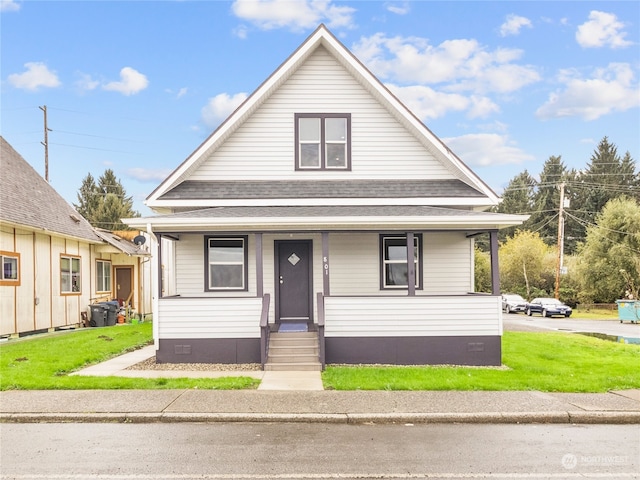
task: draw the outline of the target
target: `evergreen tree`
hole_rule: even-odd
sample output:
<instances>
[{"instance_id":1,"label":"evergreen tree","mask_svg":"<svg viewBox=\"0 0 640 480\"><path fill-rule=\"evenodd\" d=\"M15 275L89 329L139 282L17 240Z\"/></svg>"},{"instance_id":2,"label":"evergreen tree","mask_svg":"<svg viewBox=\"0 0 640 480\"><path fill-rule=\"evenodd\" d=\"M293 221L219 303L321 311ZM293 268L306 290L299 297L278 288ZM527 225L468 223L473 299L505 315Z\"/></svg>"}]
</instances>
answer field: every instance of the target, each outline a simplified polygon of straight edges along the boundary
<instances>
[{"instance_id":1,"label":"evergreen tree","mask_svg":"<svg viewBox=\"0 0 640 480\"><path fill-rule=\"evenodd\" d=\"M526 225L528 229L539 233L541 239L548 245L557 245L558 225L557 217L559 209L560 195L559 187L561 183L567 179L568 175L567 169L562 161L561 156L552 156L544 163L533 199L534 211Z\"/></svg>"},{"instance_id":2,"label":"evergreen tree","mask_svg":"<svg viewBox=\"0 0 640 480\"><path fill-rule=\"evenodd\" d=\"M95 219L95 215L100 203L100 195L99 197L97 186L93 177L89 172L86 177L83 179L82 184L77 194L78 204L74 204L75 209L88 221L93 225Z\"/></svg>"},{"instance_id":3,"label":"evergreen tree","mask_svg":"<svg viewBox=\"0 0 640 480\"><path fill-rule=\"evenodd\" d=\"M499 213L518 214L530 214L534 211L533 199L533 195L536 183L535 179L526 170L511 179L502 196L502 202L493 210ZM507 238L512 237L517 229L521 229L523 227L510 227L499 231L499 240L503 241Z\"/></svg>"},{"instance_id":4,"label":"evergreen tree","mask_svg":"<svg viewBox=\"0 0 640 480\"><path fill-rule=\"evenodd\" d=\"M107 169L99 178L96 184L90 172L84 179L78 194L79 203L74 207L95 227L110 230L126 230L130 229L120 220L124 218L139 217L139 213L133 209L133 200L131 196L127 196L124 188L111 169Z\"/></svg>"}]
</instances>

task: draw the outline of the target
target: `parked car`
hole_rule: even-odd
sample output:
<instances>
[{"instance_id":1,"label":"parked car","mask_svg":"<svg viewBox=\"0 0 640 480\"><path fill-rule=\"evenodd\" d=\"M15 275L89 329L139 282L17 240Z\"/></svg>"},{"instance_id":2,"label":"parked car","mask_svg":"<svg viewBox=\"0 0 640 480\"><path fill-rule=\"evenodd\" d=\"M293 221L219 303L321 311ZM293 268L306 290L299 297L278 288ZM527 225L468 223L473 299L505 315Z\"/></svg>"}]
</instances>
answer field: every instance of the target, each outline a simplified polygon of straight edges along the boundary
<instances>
[{"instance_id":1,"label":"parked car","mask_svg":"<svg viewBox=\"0 0 640 480\"><path fill-rule=\"evenodd\" d=\"M502 294L502 307L503 311L507 313L522 312L526 312L527 303L525 299L521 296L517 294Z\"/></svg>"},{"instance_id":2,"label":"parked car","mask_svg":"<svg viewBox=\"0 0 640 480\"><path fill-rule=\"evenodd\" d=\"M539 313L544 317L551 317L555 315L560 315L568 318L572 313L571 307L554 298L535 298L527 305L526 310L527 315L531 316L534 313Z\"/></svg>"}]
</instances>

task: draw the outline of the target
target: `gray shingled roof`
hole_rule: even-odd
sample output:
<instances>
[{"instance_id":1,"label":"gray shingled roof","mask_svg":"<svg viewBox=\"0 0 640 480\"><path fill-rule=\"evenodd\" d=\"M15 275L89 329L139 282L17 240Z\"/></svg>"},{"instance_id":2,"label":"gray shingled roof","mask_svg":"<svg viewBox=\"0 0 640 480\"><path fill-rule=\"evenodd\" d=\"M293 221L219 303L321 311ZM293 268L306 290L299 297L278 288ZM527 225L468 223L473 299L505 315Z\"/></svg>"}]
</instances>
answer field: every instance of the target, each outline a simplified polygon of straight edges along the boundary
<instances>
[{"instance_id":1,"label":"gray shingled roof","mask_svg":"<svg viewBox=\"0 0 640 480\"><path fill-rule=\"evenodd\" d=\"M0 136L0 221L40 230L44 230L61 235L99 243L100 240L87 220L83 217L55 191L53 187L39 175L36 171L4 138Z\"/></svg>"},{"instance_id":2,"label":"gray shingled roof","mask_svg":"<svg viewBox=\"0 0 640 480\"><path fill-rule=\"evenodd\" d=\"M206 208L173 214L148 217L153 219L176 218L184 219L211 218L253 218L274 217L278 218L295 217L342 217L346 216L357 217L440 217L458 216L471 217L481 219L489 219L493 217L504 217L504 214L438 207L426 206L401 206L389 205L387 206L239 206Z\"/></svg>"},{"instance_id":3,"label":"gray shingled roof","mask_svg":"<svg viewBox=\"0 0 640 480\"><path fill-rule=\"evenodd\" d=\"M483 193L459 180L358 180L324 181L312 180L278 181L185 181L160 197L159 200L194 200L300 198L467 198L471 197L478 198L486 197Z\"/></svg>"}]
</instances>

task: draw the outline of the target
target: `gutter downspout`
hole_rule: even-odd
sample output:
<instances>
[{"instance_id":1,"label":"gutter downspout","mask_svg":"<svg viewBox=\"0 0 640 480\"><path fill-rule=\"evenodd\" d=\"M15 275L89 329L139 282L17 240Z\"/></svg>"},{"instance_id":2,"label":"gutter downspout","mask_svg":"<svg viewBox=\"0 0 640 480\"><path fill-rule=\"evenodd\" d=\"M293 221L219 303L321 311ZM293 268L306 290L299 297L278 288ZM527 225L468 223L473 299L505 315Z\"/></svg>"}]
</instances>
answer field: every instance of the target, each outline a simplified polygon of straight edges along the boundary
<instances>
[{"instance_id":1,"label":"gutter downspout","mask_svg":"<svg viewBox=\"0 0 640 480\"><path fill-rule=\"evenodd\" d=\"M147 222L147 232L151 239L150 252L153 260L150 265L150 285L152 312L152 327L155 351L159 350L159 319L157 313L159 310L159 294L158 275L159 267L158 263L159 259L159 251L161 247L156 236L152 230L151 224Z\"/></svg>"}]
</instances>

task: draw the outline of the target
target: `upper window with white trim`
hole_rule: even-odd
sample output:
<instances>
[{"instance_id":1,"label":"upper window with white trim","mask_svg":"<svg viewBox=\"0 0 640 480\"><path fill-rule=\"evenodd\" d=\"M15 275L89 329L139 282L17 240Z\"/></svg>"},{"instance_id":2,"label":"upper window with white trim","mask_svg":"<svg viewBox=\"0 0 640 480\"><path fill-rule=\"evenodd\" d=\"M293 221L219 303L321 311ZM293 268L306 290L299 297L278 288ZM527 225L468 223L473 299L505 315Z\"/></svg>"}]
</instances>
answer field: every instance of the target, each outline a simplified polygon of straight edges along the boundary
<instances>
[{"instance_id":1,"label":"upper window with white trim","mask_svg":"<svg viewBox=\"0 0 640 480\"><path fill-rule=\"evenodd\" d=\"M0 285L11 285L16 286L20 285L20 253L0 251L0 262L2 266L2 270L0 273Z\"/></svg>"},{"instance_id":2,"label":"upper window with white trim","mask_svg":"<svg viewBox=\"0 0 640 480\"><path fill-rule=\"evenodd\" d=\"M205 290L210 291L247 291L247 236L240 236L238 237L205 237L206 244L205 253L207 269L205 276Z\"/></svg>"},{"instance_id":3,"label":"upper window with white trim","mask_svg":"<svg viewBox=\"0 0 640 480\"><path fill-rule=\"evenodd\" d=\"M342 113L332 113L330 114L295 114L295 151L296 170L351 170L351 142L350 138L351 126L351 115Z\"/></svg>"}]
</instances>

